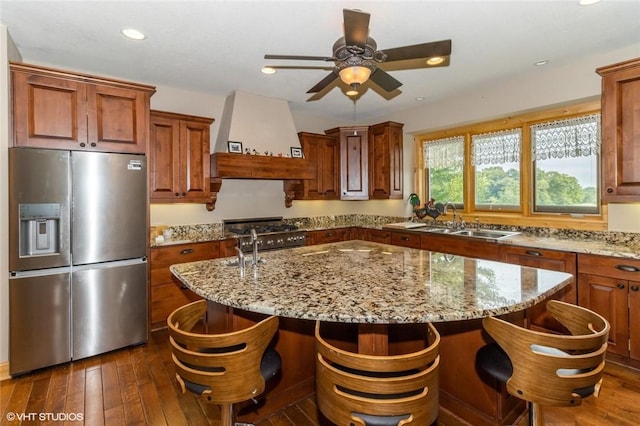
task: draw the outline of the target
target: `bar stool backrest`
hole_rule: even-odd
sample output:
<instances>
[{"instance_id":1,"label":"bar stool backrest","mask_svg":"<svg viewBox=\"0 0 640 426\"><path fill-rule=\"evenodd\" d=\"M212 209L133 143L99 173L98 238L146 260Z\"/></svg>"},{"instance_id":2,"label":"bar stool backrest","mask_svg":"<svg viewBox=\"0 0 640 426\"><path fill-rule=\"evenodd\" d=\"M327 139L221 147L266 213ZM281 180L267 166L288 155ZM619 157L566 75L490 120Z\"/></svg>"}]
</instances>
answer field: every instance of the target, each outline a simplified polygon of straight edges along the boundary
<instances>
[{"instance_id":1,"label":"bar stool backrest","mask_svg":"<svg viewBox=\"0 0 640 426\"><path fill-rule=\"evenodd\" d=\"M530 330L494 317L488 317L483 320L483 327L507 354L513 366L513 374L506 382L508 392L518 398L544 406L575 406L581 404L583 395L597 394L601 383L610 326L606 320L598 314L582 307L559 301L552 300L547 303L547 310L570 331L572 335L557 335Z\"/></svg>"},{"instance_id":2,"label":"bar stool backrest","mask_svg":"<svg viewBox=\"0 0 640 426\"><path fill-rule=\"evenodd\" d=\"M323 338L321 331L321 323L317 321L315 330L317 351L316 366L316 392L318 405L322 413L336 425L365 425L369 426L406 425L431 425L438 416L439 356L439 347L440 337L436 329L430 324L423 325L429 346L422 350L406 354L386 356L379 356L360 354L343 350L332 345Z\"/></svg>"},{"instance_id":3,"label":"bar stool backrest","mask_svg":"<svg viewBox=\"0 0 640 426\"><path fill-rule=\"evenodd\" d=\"M200 395L208 402L219 404L230 404L248 400L261 394L265 387L265 380L261 372L261 359L278 328L278 318L271 316L248 328L238 331L221 334L207 334L192 332L193 327L202 319L207 309L206 301L200 300L177 309L168 317L168 323L172 356L176 369L176 376L184 392L186 388Z\"/></svg>"}]
</instances>

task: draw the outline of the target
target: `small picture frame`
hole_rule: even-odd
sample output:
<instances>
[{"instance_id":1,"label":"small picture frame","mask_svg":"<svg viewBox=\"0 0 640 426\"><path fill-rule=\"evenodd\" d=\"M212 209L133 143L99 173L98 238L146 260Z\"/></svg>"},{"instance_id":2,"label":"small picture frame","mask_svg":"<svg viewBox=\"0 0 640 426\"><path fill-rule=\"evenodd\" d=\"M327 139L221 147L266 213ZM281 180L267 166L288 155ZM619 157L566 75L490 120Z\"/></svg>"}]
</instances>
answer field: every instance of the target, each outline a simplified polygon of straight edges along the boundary
<instances>
[{"instance_id":1,"label":"small picture frame","mask_svg":"<svg viewBox=\"0 0 640 426\"><path fill-rule=\"evenodd\" d=\"M235 153L242 154L243 152L242 146L242 142L234 141L228 141L228 152L231 153Z\"/></svg>"},{"instance_id":2,"label":"small picture frame","mask_svg":"<svg viewBox=\"0 0 640 426\"><path fill-rule=\"evenodd\" d=\"M303 152L301 147L291 147L290 152L291 150L291 157L294 158L303 158Z\"/></svg>"}]
</instances>

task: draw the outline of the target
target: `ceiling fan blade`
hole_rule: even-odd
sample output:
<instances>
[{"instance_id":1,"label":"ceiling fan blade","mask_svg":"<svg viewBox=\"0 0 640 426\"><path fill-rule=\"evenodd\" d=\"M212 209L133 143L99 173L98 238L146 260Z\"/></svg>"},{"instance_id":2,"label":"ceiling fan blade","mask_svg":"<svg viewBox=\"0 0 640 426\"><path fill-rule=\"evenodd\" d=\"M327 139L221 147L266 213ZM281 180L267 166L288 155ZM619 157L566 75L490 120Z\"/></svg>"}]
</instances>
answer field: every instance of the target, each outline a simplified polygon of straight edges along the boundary
<instances>
[{"instance_id":1,"label":"ceiling fan blade","mask_svg":"<svg viewBox=\"0 0 640 426\"><path fill-rule=\"evenodd\" d=\"M341 79L335 79L334 81L330 83L325 87L316 93L315 93L306 100L307 102L312 101L320 100L321 99L341 83Z\"/></svg>"},{"instance_id":2,"label":"ceiling fan blade","mask_svg":"<svg viewBox=\"0 0 640 426\"><path fill-rule=\"evenodd\" d=\"M369 35L369 26L370 14L362 12L357 10L343 9L345 42L347 47L356 46L360 48L364 51Z\"/></svg>"},{"instance_id":3,"label":"ceiling fan blade","mask_svg":"<svg viewBox=\"0 0 640 426\"><path fill-rule=\"evenodd\" d=\"M396 97L402 93L402 91L398 89L391 91L387 91L383 89L371 80L366 81L360 88L364 87L371 89L386 100L390 100Z\"/></svg>"},{"instance_id":4,"label":"ceiling fan blade","mask_svg":"<svg viewBox=\"0 0 640 426\"><path fill-rule=\"evenodd\" d=\"M403 85L397 80L389 74L380 68L376 68L376 70L371 74L370 79L379 86L383 89L389 92L393 91Z\"/></svg>"},{"instance_id":5,"label":"ceiling fan blade","mask_svg":"<svg viewBox=\"0 0 640 426\"><path fill-rule=\"evenodd\" d=\"M316 69L329 71L333 70L333 67L329 66L302 66L294 65L290 66L284 65L266 65L264 66L268 68L279 69L291 69L295 70L300 69Z\"/></svg>"},{"instance_id":6,"label":"ceiling fan blade","mask_svg":"<svg viewBox=\"0 0 640 426\"><path fill-rule=\"evenodd\" d=\"M338 59L332 57L316 56L294 55L274 55L266 54L263 59L280 60L305 60L328 61L334 61Z\"/></svg>"},{"instance_id":7,"label":"ceiling fan blade","mask_svg":"<svg viewBox=\"0 0 640 426\"><path fill-rule=\"evenodd\" d=\"M385 62L400 61L421 58L427 58L437 56L449 56L451 53L451 40L442 40L439 41L413 45L383 50L383 51L387 56Z\"/></svg>"},{"instance_id":8,"label":"ceiling fan blade","mask_svg":"<svg viewBox=\"0 0 640 426\"><path fill-rule=\"evenodd\" d=\"M306 92L309 93L315 93L320 91L328 85L338 78L338 75L334 72L333 71L330 73L313 87Z\"/></svg>"}]
</instances>

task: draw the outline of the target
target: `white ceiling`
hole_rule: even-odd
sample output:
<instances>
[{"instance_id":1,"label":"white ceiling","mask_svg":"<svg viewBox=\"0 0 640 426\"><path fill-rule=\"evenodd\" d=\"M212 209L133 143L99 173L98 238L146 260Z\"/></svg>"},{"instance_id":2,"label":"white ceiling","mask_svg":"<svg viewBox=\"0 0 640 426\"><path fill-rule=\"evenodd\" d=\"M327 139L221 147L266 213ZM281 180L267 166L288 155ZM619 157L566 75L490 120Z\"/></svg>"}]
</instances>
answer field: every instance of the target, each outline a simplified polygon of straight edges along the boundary
<instances>
[{"instance_id":1,"label":"white ceiling","mask_svg":"<svg viewBox=\"0 0 640 426\"><path fill-rule=\"evenodd\" d=\"M451 66L444 68L395 71L389 72L403 83L400 94L389 101L370 89L357 102L358 118L374 117L420 106L415 97L425 97L423 102L433 102L497 80L538 71L533 62L545 59L550 61L545 67L560 66L582 56L635 45L640 47L640 0L606 0L588 7L579 6L577 0L535 1L301 1L32 1L0 0L0 20L8 29L25 62L36 63L161 86L169 86L223 97L235 90L288 100L292 109L335 118L353 116L353 103L336 87L320 100L308 102L307 90L329 73L321 70L280 70L273 76L261 75L260 68L267 63L287 65L325 65L307 61L264 61L264 53L330 56L333 42L342 35L342 8L360 9L371 14L370 33L380 50L444 39L452 39ZM147 35L145 41L132 41L121 35L120 29L133 26Z\"/></svg>"}]
</instances>

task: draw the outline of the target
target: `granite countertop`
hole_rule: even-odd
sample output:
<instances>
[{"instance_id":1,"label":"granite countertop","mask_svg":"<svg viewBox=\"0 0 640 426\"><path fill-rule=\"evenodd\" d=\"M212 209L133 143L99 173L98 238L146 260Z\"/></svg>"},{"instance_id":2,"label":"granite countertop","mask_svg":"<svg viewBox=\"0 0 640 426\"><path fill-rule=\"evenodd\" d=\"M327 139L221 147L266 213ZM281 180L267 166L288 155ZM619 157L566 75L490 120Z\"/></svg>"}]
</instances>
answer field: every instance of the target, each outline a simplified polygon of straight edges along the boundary
<instances>
[{"instance_id":1,"label":"granite countertop","mask_svg":"<svg viewBox=\"0 0 640 426\"><path fill-rule=\"evenodd\" d=\"M348 241L336 243L260 253L263 262L254 269L249 263L243 276L238 267L229 265L235 258L217 259L173 265L169 268L175 276L190 289L206 299L235 308L272 315L302 319L360 323L423 323L473 319L519 311L535 304L572 282L573 278L570 274L388 245L362 241Z\"/></svg>"},{"instance_id":2,"label":"granite countertop","mask_svg":"<svg viewBox=\"0 0 640 426\"><path fill-rule=\"evenodd\" d=\"M633 238L628 238L629 234L595 232L597 233L575 232L575 235L571 235L571 231L556 235L541 235L524 231L518 235L502 240L496 243L542 249L550 249L578 253L592 254L640 260L640 239L633 234ZM159 244L152 243L152 247L221 240L236 237L232 235L225 235L219 230L204 229L194 226L172 240ZM341 221L333 223L313 224L301 226L299 230L310 231L341 228L355 226L372 229L383 229L384 223L361 221ZM401 232L419 232L422 236L426 233L409 229ZM457 238L472 238L470 237L458 236Z\"/></svg>"}]
</instances>

